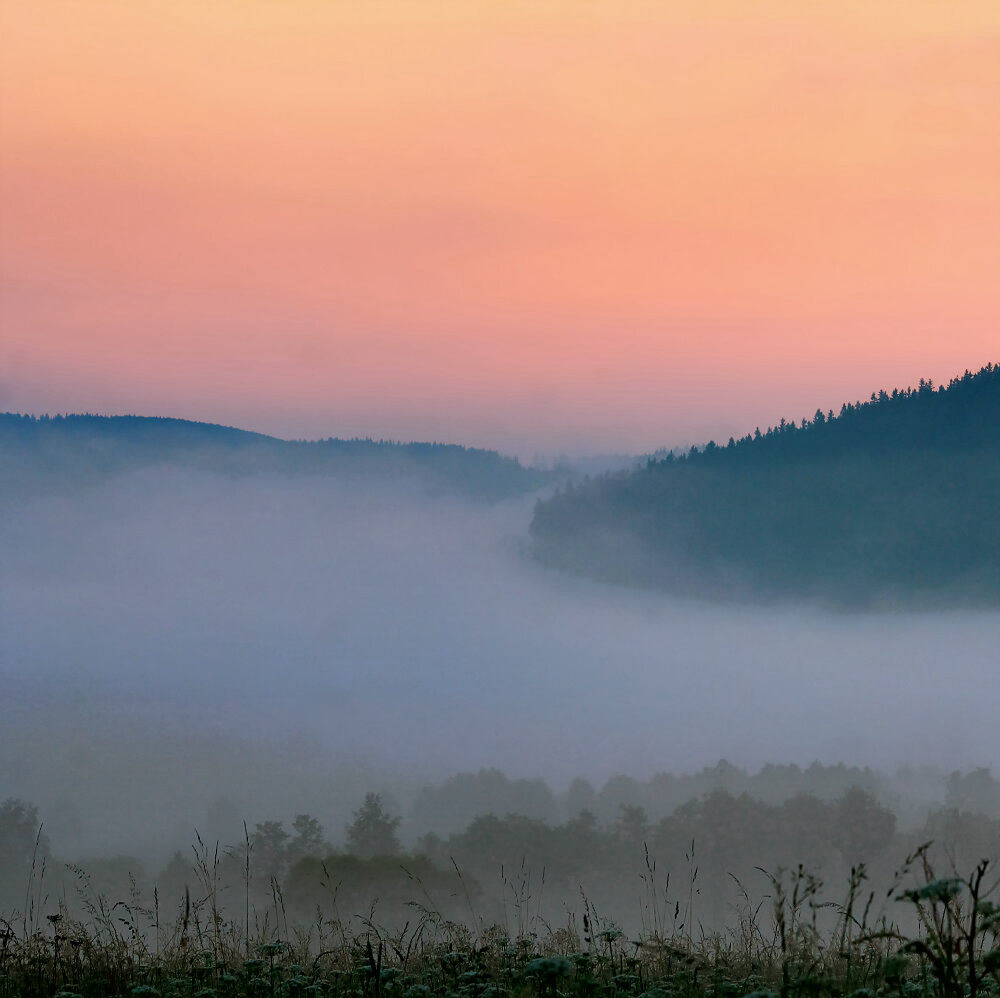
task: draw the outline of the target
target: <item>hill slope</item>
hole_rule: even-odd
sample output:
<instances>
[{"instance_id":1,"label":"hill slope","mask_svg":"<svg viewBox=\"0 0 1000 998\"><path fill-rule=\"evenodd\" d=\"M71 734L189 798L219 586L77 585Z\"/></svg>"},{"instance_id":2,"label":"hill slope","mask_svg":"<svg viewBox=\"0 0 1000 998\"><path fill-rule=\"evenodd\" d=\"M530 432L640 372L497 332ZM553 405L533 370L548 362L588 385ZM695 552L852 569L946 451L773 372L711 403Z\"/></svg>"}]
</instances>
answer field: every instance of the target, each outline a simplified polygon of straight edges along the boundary
<instances>
[{"instance_id":1,"label":"hill slope","mask_svg":"<svg viewBox=\"0 0 1000 998\"><path fill-rule=\"evenodd\" d=\"M0 498L63 491L98 482L109 477L157 465L169 465L236 475L263 474L302 475L363 475L415 479L430 491L444 491L490 500L528 493L544 485L553 475L523 466L516 460L491 451L444 444L331 439L309 442L284 440L233 428L185 420L150 417L76 415L41 417L0 413Z\"/></svg>"},{"instance_id":2,"label":"hill slope","mask_svg":"<svg viewBox=\"0 0 1000 998\"><path fill-rule=\"evenodd\" d=\"M557 566L625 583L656 586L702 594L770 599L790 596L851 605L1000 603L1000 367L991 365L938 388L923 380L916 389L874 393L868 402L844 405L838 415L817 412L812 420L788 423L718 446L714 442L679 459L654 460L638 470L601 477L567 489L538 504L531 529L538 556Z\"/></svg>"}]
</instances>

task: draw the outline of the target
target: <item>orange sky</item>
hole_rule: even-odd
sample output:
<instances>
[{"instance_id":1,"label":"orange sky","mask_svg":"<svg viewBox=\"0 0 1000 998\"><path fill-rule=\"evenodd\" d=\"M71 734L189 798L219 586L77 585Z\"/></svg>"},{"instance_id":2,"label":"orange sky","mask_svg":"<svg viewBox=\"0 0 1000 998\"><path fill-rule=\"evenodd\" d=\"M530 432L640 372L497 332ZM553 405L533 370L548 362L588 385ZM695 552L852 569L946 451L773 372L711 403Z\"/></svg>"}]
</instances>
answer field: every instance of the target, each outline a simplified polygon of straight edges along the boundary
<instances>
[{"instance_id":1,"label":"orange sky","mask_svg":"<svg viewBox=\"0 0 1000 998\"><path fill-rule=\"evenodd\" d=\"M1000 358L1000 4L993 0L616 0L0 0L0 409L177 414L296 436L369 435L482 443L522 453L647 448L741 431L928 376L938 380Z\"/></svg>"}]
</instances>

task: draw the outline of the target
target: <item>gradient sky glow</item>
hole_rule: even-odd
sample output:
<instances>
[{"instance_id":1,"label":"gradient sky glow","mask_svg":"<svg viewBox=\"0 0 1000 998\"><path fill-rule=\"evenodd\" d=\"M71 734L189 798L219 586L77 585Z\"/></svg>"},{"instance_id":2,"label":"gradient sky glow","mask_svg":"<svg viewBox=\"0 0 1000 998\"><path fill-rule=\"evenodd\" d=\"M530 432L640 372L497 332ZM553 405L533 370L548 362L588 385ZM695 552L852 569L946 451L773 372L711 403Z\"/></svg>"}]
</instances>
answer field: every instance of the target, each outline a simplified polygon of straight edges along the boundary
<instances>
[{"instance_id":1,"label":"gradient sky glow","mask_svg":"<svg viewBox=\"0 0 1000 998\"><path fill-rule=\"evenodd\" d=\"M927 376L940 380L1000 358L1000 5L994 0L616 0L0 0L0 410L134 412L207 419L290 436L364 435L459 441L523 454L650 448L743 431Z\"/></svg>"}]
</instances>

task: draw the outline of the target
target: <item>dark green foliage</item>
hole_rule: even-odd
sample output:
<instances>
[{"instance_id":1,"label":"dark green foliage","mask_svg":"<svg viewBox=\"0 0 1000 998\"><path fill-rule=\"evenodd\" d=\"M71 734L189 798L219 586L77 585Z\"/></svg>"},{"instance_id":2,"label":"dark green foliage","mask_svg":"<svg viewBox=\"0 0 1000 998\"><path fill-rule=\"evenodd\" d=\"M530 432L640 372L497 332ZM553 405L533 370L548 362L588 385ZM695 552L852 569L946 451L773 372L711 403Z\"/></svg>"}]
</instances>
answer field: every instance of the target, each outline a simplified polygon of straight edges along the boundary
<instances>
[{"instance_id":1,"label":"dark green foliage","mask_svg":"<svg viewBox=\"0 0 1000 998\"><path fill-rule=\"evenodd\" d=\"M650 461L645 467L573 485L536 507L532 530L539 556L556 564L625 583L651 585L700 594L764 599L788 596L859 606L901 603L997 603L1000 590L1000 367L990 365L938 389L923 380L917 389L873 394L868 402L843 406L841 414L788 423L677 458Z\"/></svg>"}]
</instances>

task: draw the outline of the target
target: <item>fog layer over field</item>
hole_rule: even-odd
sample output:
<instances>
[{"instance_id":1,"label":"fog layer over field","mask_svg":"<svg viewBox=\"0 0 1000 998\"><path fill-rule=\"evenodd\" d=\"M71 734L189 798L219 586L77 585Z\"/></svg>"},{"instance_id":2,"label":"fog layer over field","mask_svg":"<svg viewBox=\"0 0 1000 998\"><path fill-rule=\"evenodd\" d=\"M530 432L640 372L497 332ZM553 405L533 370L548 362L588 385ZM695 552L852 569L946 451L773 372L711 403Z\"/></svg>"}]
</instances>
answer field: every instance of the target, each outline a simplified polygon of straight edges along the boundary
<instances>
[{"instance_id":1,"label":"fog layer over field","mask_svg":"<svg viewBox=\"0 0 1000 998\"><path fill-rule=\"evenodd\" d=\"M338 824L369 788L405 794L422 781L491 765L515 775L540 775L561 789L576 774L599 780L619 771L643 778L659 770L691 770L724 758L748 768L772 762L842 761L891 768L903 762L942 768L1000 764L994 687L1000 615L988 613L844 615L809 609L717 605L611 588L558 575L533 564L524 552L533 498L492 507L419 494L398 482L234 479L165 470L132 476L71 498L52 498L4 508L0 522L0 674L4 704L0 743L0 797L18 795L38 804L58 847L60 834L96 849L135 848L176 837L215 809L252 822L307 811Z\"/></svg>"}]
</instances>

